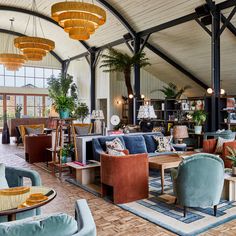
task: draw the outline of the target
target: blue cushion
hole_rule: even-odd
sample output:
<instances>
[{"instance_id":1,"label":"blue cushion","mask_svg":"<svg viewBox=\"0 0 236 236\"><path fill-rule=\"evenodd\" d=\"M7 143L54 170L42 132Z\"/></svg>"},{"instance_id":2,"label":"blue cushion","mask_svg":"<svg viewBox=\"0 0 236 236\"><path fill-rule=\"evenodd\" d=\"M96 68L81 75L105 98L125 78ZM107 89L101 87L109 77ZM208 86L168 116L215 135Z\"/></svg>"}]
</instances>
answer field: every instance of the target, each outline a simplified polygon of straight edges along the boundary
<instances>
[{"instance_id":1,"label":"blue cushion","mask_svg":"<svg viewBox=\"0 0 236 236\"><path fill-rule=\"evenodd\" d=\"M2 163L0 163L0 189L2 189L9 188L5 175L5 165Z\"/></svg>"},{"instance_id":2,"label":"blue cushion","mask_svg":"<svg viewBox=\"0 0 236 236\"><path fill-rule=\"evenodd\" d=\"M152 135L154 134L147 134L143 135L143 136L145 140L147 151L148 153L152 153L156 151L157 149L157 143L154 139L153 137L154 135L157 136L164 136L160 133L155 133L157 134Z\"/></svg>"},{"instance_id":3,"label":"blue cushion","mask_svg":"<svg viewBox=\"0 0 236 236\"><path fill-rule=\"evenodd\" d=\"M147 153L147 150L145 141L143 136L125 136L123 137L125 144L126 148L128 149L130 154Z\"/></svg>"},{"instance_id":4,"label":"blue cushion","mask_svg":"<svg viewBox=\"0 0 236 236\"><path fill-rule=\"evenodd\" d=\"M154 157L163 155L167 155L176 154L173 152L154 152L152 153L148 153L149 158L150 157Z\"/></svg>"},{"instance_id":5,"label":"blue cushion","mask_svg":"<svg viewBox=\"0 0 236 236\"><path fill-rule=\"evenodd\" d=\"M119 138L124 146L124 148L125 146L126 148L125 143L122 137L120 136L110 136L106 137L98 138L100 144L104 152L105 150L106 152L106 141L111 141L115 139L115 138Z\"/></svg>"},{"instance_id":6,"label":"blue cushion","mask_svg":"<svg viewBox=\"0 0 236 236\"><path fill-rule=\"evenodd\" d=\"M3 236L24 236L28 235L39 236L50 236L54 235L61 236L70 236L76 233L77 233L78 229L76 220L72 217L66 214L62 213L56 213L58 214L53 214L45 216L39 216L28 218L22 220L18 220L10 222L0 224L0 235Z\"/></svg>"}]
</instances>

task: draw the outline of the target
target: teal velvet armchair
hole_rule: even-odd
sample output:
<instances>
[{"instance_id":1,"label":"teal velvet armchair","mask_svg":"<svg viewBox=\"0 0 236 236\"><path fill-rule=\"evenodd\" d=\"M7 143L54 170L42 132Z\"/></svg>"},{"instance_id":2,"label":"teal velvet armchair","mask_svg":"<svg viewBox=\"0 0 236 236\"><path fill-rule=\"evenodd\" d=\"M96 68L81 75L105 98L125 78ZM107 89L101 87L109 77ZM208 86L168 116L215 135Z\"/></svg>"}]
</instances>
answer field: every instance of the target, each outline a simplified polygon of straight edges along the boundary
<instances>
[{"instance_id":1,"label":"teal velvet armchair","mask_svg":"<svg viewBox=\"0 0 236 236\"><path fill-rule=\"evenodd\" d=\"M41 179L39 174L35 171L27 169L12 167L5 166L5 174L7 182L9 187L14 187L23 186L23 178L27 178L31 180L32 186L40 186L41 184ZM16 219L21 219L32 216L37 215L38 215L41 213L40 208L32 210L20 213L19 212L16 216ZM0 222L5 222L7 221L7 217L3 216L0 217Z\"/></svg>"},{"instance_id":2,"label":"teal velvet armchair","mask_svg":"<svg viewBox=\"0 0 236 236\"><path fill-rule=\"evenodd\" d=\"M13 221L5 223L0 223L0 236L27 236L25 235L43 236L96 236L96 226L91 213L88 205L85 199L81 199L76 201L75 207L76 215L75 219L71 216L64 213L56 213L52 214L26 218L27 219Z\"/></svg>"},{"instance_id":3,"label":"teal velvet armchair","mask_svg":"<svg viewBox=\"0 0 236 236\"><path fill-rule=\"evenodd\" d=\"M217 205L219 204L224 182L224 163L222 159L215 155L203 153L199 154L195 154L184 159L179 165L178 170L174 169L171 171L171 175L173 183L173 188L177 203L184 207L184 216L186 216L186 207L205 207L214 206L214 214L216 217L217 211Z\"/></svg>"}]
</instances>

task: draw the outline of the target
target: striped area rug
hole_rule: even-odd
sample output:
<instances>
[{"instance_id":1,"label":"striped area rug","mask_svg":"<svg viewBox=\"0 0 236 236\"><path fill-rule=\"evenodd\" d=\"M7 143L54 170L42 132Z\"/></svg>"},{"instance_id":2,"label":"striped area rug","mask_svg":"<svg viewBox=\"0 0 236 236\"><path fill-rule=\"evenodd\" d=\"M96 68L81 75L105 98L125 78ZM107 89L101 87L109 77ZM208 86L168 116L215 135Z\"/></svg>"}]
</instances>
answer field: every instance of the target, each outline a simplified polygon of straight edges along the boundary
<instances>
[{"instance_id":1,"label":"striped area rug","mask_svg":"<svg viewBox=\"0 0 236 236\"><path fill-rule=\"evenodd\" d=\"M156 224L179 235L186 236L192 236L197 235L207 230L218 226L226 222L231 220L236 219L236 202L222 200L218 206L217 216L215 217L213 214L213 208L187 208L187 216L183 218L183 207L174 204L175 198L173 195L171 178L168 172L165 176L165 194L161 195L161 181L160 177L156 174L150 177L149 186L149 198L130 203L124 204L119 204L120 207Z\"/></svg>"}]
</instances>

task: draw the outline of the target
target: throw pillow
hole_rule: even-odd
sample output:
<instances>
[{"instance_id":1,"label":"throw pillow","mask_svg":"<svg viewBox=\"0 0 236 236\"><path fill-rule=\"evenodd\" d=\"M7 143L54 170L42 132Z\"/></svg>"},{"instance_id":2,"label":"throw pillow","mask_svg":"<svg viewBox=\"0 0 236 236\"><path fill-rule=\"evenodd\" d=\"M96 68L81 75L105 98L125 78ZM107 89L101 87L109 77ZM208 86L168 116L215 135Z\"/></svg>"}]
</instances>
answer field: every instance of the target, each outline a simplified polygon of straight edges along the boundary
<instances>
[{"instance_id":1,"label":"throw pillow","mask_svg":"<svg viewBox=\"0 0 236 236\"><path fill-rule=\"evenodd\" d=\"M171 144L172 140L172 136L154 136L154 138L158 144L156 152L170 152L172 150L172 146Z\"/></svg>"},{"instance_id":2,"label":"throw pillow","mask_svg":"<svg viewBox=\"0 0 236 236\"><path fill-rule=\"evenodd\" d=\"M0 163L0 189L4 189L9 188L5 175L5 165L2 163Z\"/></svg>"},{"instance_id":3,"label":"throw pillow","mask_svg":"<svg viewBox=\"0 0 236 236\"><path fill-rule=\"evenodd\" d=\"M120 151L113 149L108 148L107 151L108 154L112 156L125 156L125 153L122 151Z\"/></svg>"},{"instance_id":4,"label":"throw pillow","mask_svg":"<svg viewBox=\"0 0 236 236\"><path fill-rule=\"evenodd\" d=\"M38 127L40 128L33 128L27 127L25 128L28 135L36 135L44 133L43 132L42 128Z\"/></svg>"},{"instance_id":5,"label":"throw pillow","mask_svg":"<svg viewBox=\"0 0 236 236\"><path fill-rule=\"evenodd\" d=\"M106 141L106 147L107 151L109 149L118 150L116 151L121 151L125 149L124 145L123 144L119 138L115 138L114 140L110 141Z\"/></svg>"},{"instance_id":6,"label":"throw pillow","mask_svg":"<svg viewBox=\"0 0 236 236\"><path fill-rule=\"evenodd\" d=\"M224 143L234 141L234 138L230 139L226 139L219 137L218 138L217 143L215 151L215 153L219 154L223 152L223 145Z\"/></svg>"}]
</instances>

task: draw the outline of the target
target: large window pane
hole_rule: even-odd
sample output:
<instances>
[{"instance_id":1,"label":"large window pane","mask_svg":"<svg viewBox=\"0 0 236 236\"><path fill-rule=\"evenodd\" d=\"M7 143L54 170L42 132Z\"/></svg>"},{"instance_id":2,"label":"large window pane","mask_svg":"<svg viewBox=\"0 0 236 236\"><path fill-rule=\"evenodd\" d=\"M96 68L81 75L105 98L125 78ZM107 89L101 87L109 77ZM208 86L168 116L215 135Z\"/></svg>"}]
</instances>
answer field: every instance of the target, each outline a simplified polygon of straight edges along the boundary
<instances>
[{"instance_id":1,"label":"large window pane","mask_svg":"<svg viewBox=\"0 0 236 236\"><path fill-rule=\"evenodd\" d=\"M34 111L34 107L27 107L27 115L31 117L34 117L35 116Z\"/></svg>"},{"instance_id":2,"label":"large window pane","mask_svg":"<svg viewBox=\"0 0 236 236\"><path fill-rule=\"evenodd\" d=\"M34 78L30 78L26 77L26 83L24 84L34 86L35 84Z\"/></svg>"},{"instance_id":3,"label":"large window pane","mask_svg":"<svg viewBox=\"0 0 236 236\"><path fill-rule=\"evenodd\" d=\"M10 71L5 68L5 75L15 76L14 75L14 71Z\"/></svg>"},{"instance_id":4,"label":"large window pane","mask_svg":"<svg viewBox=\"0 0 236 236\"><path fill-rule=\"evenodd\" d=\"M34 96L27 96L27 107L32 106L34 106Z\"/></svg>"},{"instance_id":5,"label":"large window pane","mask_svg":"<svg viewBox=\"0 0 236 236\"><path fill-rule=\"evenodd\" d=\"M0 75L3 75L4 73L4 66L2 65L0 65Z\"/></svg>"},{"instance_id":6,"label":"large window pane","mask_svg":"<svg viewBox=\"0 0 236 236\"><path fill-rule=\"evenodd\" d=\"M54 77L58 77L61 72L61 70L58 70L54 69L53 72Z\"/></svg>"},{"instance_id":7,"label":"large window pane","mask_svg":"<svg viewBox=\"0 0 236 236\"><path fill-rule=\"evenodd\" d=\"M42 96L35 96L35 106L42 106L43 102L43 100Z\"/></svg>"},{"instance_id":8,"label":"large window pane","mask_svg":"<svg viewBox=\"0 0 236 236\"><path fill-rule=\"evenodd\" d=\"M45 99L45 104L46 108L49 107L51 107L52 103L52 99L48 96L46 96Z\"/></svg>"},{"instance_id":9,"label":"large window pane","mask_svg":"<svg viewBox=\"0 0 236 236\"><path fill-rule=\"evenodd\" d=\"M6 76L5 79L5 86L10 87L15 87L15 80L13 76Z\"/></svg>"},{"instance_id":10,"label":"large window pane","mask_svg":"<svg viewBox=\"0 0 236 236\"><path fill-rule=\"evenodd\" d=\"M23 87L25 84L25 78L23 77L16 77L15 81L16 85L16 87Z\"/></svg>"},{"instance_id":11,"label":"large window pane","mask_svg":"<svg viewBox=\"0 0 236 236\"><path fill-rule=\"evenodd\" d=\"M43 88L44 86L44 79L37 79L36 77L35 82L35 86L39 88Z\"/></svg>"},{"instance_id":12,"label":"large window pane","mask_svg":"<svg viewBox=\"0 0 236 236\"><path fill-rule=\"evenodd\" d=\"M15 99L15 95L7 95L7 102L6 100L7 104L7 107L11 106L9 107L15 107L16 102Z\"/></svg>"},{"instance_id":13,"label":"large window pane","mask_svg":"<svg viewBox=\"0 0 236 236\"><path fill-rule=\"evenodd\" d=\"M0 86L4 86L4 76L0 75Z\"/></svg>"},{"instance_id":14,"label":"large window pane","mask_svg":"<svg viewBox=\"0 0 236 236\"><path fill-rule=\"evenodd\" d=\"M52 73L52 69L44 69L44 76L46 79L52 77L50 76L54 73Z\"/></svg>"},{"instance_id":15,"label":"large window pane","mask_svg":"<svg viewBox=\"0 0 236 236\"><path fill-rule=\"evenodd\" d=\"M26 76L29 77L34 77L35 76L34 71L34 67L25 67L26 69Z\"/></svg>"},{"instance_id":16,"label":"large window pane","mask_svg":"<svg viewBox=\"0 0 236 236\"><path fill-rule=\"evenodd\" d=\"M21 67L17 72L16 70L16 76L25 76L25 67Z\"/></svg>"},{"instance_id":17,"label":"large window pane","mask_svg":"<svg viewBox=\"0 0 236 236\"><path fill-rule=\"evenodd\" d=\"M42 68L35 68L35 77L43 78L44 76L44 69Z\"/></svg>"},{"instance_id":18,"label":"large window pane","mask_svg":"<svg viewBox=\"0 0 236 236\"><path fill-rule=\"evenodd\" d=\"M38 117L42 117L43 115L43 107L37 106L35 108L35 116Z\"/></svg>"}]
</instances>

